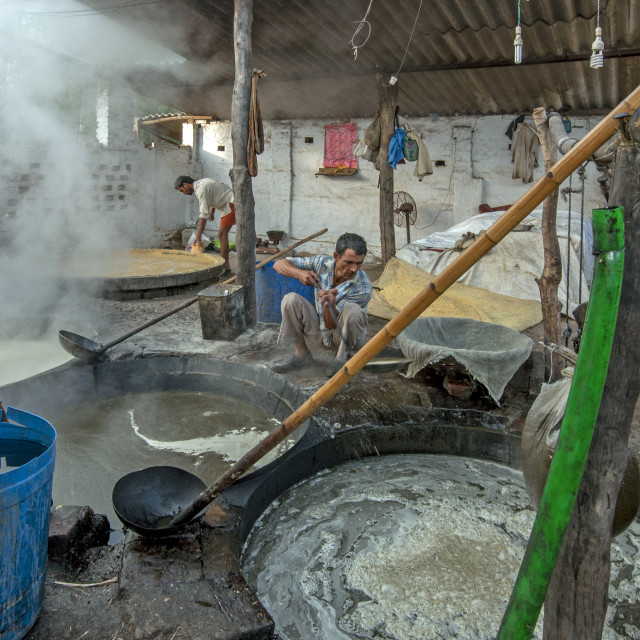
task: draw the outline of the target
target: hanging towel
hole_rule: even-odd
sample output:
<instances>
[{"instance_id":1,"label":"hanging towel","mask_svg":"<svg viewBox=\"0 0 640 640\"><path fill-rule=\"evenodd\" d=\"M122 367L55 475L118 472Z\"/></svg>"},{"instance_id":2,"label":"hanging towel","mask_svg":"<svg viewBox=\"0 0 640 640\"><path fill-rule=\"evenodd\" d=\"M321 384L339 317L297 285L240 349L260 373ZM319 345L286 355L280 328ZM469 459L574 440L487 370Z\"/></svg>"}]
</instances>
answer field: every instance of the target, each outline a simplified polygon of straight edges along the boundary
<instances>
[{"instance_id":1,"label":"hanging towel","mask_svg":"<svg viewBox=\"0 0 640 640\"><path fill-rule=\"evenodd\" d=\"M403 143L406 133L403 128L397 127L394 134L392 136L389 144L388 159L388 163L395 171L397 163L404 159L403 148Z\"/></svg>"},{"instance_id":2,"label":"hanging towel","mask_svg":"<svg viewBox=\"0 0 640 640\"><path fill-rule=\"evenodd\" d=\"M251 97L249 117L249 131L247 147L247 163L250 176L255 177L258 173L257 155L262 154L264 147L264 139L263 126L260 109L257 91L257 83L259 78L264 78L267 74L259 70L254 69L252 73L251 86Z\"/></svg>"}]
</instances>

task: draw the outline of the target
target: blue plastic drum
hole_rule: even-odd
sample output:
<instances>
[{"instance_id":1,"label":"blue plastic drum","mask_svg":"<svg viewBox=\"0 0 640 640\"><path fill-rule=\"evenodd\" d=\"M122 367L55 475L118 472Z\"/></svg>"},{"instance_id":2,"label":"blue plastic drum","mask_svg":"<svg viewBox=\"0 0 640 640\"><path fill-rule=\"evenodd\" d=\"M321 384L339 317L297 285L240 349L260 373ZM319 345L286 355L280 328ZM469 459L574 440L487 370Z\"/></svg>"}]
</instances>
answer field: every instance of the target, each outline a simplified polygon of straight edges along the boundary
<instances>
[{"instance_id":1,"label":"blue plastic drum","mask_svg":"<svg viewBox=\"0 0 640 640\"><path fill-rule=\"evenodd\" d=\"M281 310L281 301L285 294L292 292L298 293L314 305L314 287L303 285L296 279L284 276L273 269L273 263L268 263L256 271L255 277L257 316L257 321L265 323L281 323L282 319Z\"/></svg>"},{"instance_id":2,"label":"blue plastic drum","mask_svg":"<svg viewBox=\"0 0 640 640\"><path fill-rule=\"evenodd\" d=\"M43 604L47 563L47 552L55 453L56 432L50 423L40 417L20 410L10 408L6 411L9 422L0 422L0 637L4 640L19 640L25 636L38 618Z\"/></svg>"}]
</instances>

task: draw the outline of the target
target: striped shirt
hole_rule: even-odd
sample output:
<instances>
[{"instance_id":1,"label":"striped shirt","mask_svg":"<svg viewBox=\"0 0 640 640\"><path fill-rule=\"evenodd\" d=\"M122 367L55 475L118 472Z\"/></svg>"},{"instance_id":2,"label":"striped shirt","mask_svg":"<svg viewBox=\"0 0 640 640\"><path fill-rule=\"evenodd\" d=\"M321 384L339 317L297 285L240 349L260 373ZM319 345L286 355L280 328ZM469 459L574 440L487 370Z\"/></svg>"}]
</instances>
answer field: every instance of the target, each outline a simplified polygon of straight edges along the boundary
<instances>
[{"instance_id":1,"label":"striped shirt","mask_svg":"<svg viewBox=\"0 0 640 640\"><path fill-rule=\"evenodd\" d=\"M334 258L324 255L319 255L302 258L288 258L294 266L300 269L314 271L319 277L319 288L325 290L335 288L338 292L336 296L336 307L340 313L346 301L358 304L366 313L368 304L372 295L372 284L368 276L363 270L359 269L353 278L345 281L335 287L333 285L335 266L336 262ZM315 305L320 321L320 328L322 332L323 343L329 347L332 343L333 330L326 327L323 318L323 307L316 288L314 294Z\"/></svg>"}]
</instances>

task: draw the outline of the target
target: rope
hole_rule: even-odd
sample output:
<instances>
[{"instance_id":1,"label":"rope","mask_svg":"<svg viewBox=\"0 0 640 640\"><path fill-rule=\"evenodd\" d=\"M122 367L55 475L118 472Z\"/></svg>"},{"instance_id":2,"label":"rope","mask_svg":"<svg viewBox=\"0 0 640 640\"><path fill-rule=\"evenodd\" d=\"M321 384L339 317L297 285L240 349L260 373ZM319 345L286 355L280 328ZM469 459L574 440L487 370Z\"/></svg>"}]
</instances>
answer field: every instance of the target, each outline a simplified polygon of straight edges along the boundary
<instances>
[{"instance_id":1,"label":"rope","mask_svg":"<svg viewBox=\"0 0 640 640\"><path fill-rule=\"evenodd\" d=\"M584 218L585 184L585 176L586 170L584 164L578 170L581 183L581 208L580 231L581 236L580 247L581 248L579 257L580 259L580 273L582 276L583 269L584 243ZM582 304L582 278L581 276L579 283L579 292L578 303Z\"/></svg>"}]
</instances>

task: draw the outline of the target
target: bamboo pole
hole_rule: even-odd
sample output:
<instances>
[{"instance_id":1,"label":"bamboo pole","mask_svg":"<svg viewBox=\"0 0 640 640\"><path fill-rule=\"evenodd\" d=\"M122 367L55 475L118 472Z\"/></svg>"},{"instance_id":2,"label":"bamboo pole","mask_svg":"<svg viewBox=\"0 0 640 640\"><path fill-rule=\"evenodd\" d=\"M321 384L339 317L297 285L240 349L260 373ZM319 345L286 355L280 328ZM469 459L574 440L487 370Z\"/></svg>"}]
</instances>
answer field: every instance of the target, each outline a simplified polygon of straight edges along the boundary
<instances>
[{"instance_id":1,"label":"bamboo pole","mask_svg":"<svg viewBox=\"0 0 640 640\"><path fill-rule=\"evenodd\" d=\"M188 522L265 455L286 438L310 416L336 393L375 356L398 335L484 255L499 242L576 169L618 131L614 119L615 115L624 111L631 113L640 106L640 86L639 86L549 170L485 232L480 235L458 258L451 263L419 294L410 302L354 355L336 374L275 429L241 458L211 486L204 491L189 505L174 517L169 526L173 527Z\"/></svg>"}]
</instances>

